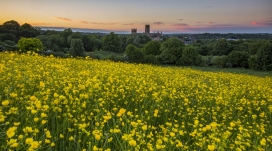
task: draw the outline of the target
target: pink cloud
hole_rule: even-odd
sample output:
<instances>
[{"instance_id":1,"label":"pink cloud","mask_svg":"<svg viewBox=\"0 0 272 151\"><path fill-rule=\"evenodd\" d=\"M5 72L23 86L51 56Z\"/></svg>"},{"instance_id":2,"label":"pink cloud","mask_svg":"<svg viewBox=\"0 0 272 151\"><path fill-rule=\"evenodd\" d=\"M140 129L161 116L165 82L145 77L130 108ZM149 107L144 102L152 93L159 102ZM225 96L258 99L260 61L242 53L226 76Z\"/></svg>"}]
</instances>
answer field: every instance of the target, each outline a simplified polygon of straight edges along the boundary
<instances>
[{"instance_id":1,"label":"pink cloud","mask_svg":"<svg viewBox=\"0 0 272 151\"><path fill-rule=\"evenodd\" d=\"M127 25L132 26L138 24L136 23L127 23L122 25Z\"/></svg>"},{"instance_id":2,"label":"pink cloud","mask_svg":"<svg viewBox=\"0 0 272 151\"><path fill-rule=\"evenodd\" d=\"M263 20L261 21L254 21L250 22L251 25L256 26L272 26L272 20Z\"/></svg>"},{"instance_id":3,"label":"pink cloud","mask_svg":"<svg viewBox=\"0 0 272 151\"><path fill-rule=\"evenodd\" d=\"M208 22L209 25L211 25L215 23L216 22Z\"/></svg>"},{"instance_id":4,"label":"pink cloud","mask_svg":"<svg viewBox=\"0 0 272 151\"><path fill-rule=\"evenodd\" d=\"M172 24L171 26L184 27L189 26L185 23L175 23L177 24Z\"/></svg>"},{"instance_id":5,"label":"pink cloud","mask_svg":"<svg viewBox=\"0 0 272 151\"><path fill-rule=\"evenodd\" d=\"M117 23L107 23L95 22L91 22L92 24L101 25L115 25Z\"/></svg>"},{"instance_id":6,"label":"pink cloud","mask_svg":"<svg viewBox=\"0 0 272 151\"><path fill-rule=\"evenodd\" d=\"M68 18L58 17L52 17L59 20L68 21L72 21L72 20Z\"/></svg>"},{"instance_id":7,"label":"pink cloud","mask_svg":"<svg viewBox=\"0 0 272 151\"><path fill-rule=\"evenodd\" d=\"M155 22L152 24L159 25L163 25L165 23L161 22Z\"/></svg>"},{"instance_id":8,"label":"pink cloud","mask_svg":"<svg viewBox=\"0 0 272 151\"><path fill-rule=\"evenodd\" d=\"M85 21L78 21L81 23L85 24L89 24L89 22Z\"/></svg>"}]
</instances>

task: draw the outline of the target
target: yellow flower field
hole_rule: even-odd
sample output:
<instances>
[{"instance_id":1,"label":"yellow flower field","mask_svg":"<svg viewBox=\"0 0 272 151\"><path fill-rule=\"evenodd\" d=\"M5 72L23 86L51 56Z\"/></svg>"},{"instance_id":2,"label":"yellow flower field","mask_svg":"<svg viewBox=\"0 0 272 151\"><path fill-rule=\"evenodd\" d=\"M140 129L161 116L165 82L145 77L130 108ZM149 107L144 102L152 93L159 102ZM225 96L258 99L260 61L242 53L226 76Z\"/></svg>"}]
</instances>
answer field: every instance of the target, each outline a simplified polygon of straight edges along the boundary
<instances>
[{"instance_id":1,"label":"yellow flower field","mask_svg":"<svg viewBox=\"0 0 272 151\"><path fill-rule=\"evenodd\" d=\"M88 59L62 59L51 57L46 57L30 54L0 53L0 150L43 150L72 151L77 150L81 151L104 150L108 151L131 150L149 151L156 150L215 150L219 151L230 150L236 151L243 150L272 150L272 77L262 78L238 74L203 72L186 68L164 67L137 64L118 63Z\"/></svg>"}]
</instances>

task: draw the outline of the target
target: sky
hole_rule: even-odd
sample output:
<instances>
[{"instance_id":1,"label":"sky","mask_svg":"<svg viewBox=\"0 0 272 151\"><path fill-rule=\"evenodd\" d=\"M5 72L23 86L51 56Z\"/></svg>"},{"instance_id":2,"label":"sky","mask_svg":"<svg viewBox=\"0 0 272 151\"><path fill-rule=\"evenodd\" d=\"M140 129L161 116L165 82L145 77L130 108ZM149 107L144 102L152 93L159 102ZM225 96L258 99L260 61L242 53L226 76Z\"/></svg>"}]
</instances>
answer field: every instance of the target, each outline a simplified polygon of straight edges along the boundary
<instances>
[{"instance_id":1,"label":"sky","mask_svg":"<svg viewBox=\"0 0 272 151\"><path fill-rule=\"evenodd\" d=\"M130 33L132 28L137 28L138 33L144 32L145 24L149 24L152 32L162 31L164 33L272 33L272 0L0 0L1 7L0 14L0 24L10 20L14 20L21 24L28 23L33 26L46 27L82 28L95 29L100 29L110 31L117 31Z\"/></svg>"}]
</instances>

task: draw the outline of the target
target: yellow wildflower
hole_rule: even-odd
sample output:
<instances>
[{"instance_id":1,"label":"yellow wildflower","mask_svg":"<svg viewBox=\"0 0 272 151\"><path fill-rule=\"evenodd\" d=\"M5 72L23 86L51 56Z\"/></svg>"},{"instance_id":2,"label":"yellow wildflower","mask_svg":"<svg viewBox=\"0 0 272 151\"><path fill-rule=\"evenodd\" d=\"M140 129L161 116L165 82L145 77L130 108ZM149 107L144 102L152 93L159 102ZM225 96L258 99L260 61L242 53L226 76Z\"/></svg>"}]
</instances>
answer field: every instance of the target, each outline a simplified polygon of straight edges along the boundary
<instances>
[{"instance_id":1,"label":"yellow wildflower","mask_svg":"<svg viewBox=\"0 0 272 151\"><path fill-rule=\"evenodd\" d=\"M4 106L8 106L9 105L9 101L7 100L6 100L2 102L3 107Z\"/></svg>"},{"instance_id":2,"label":"yellow wildflower","mask_svg":"<svg viewBox=\"0 0 272 151\"><path fill-rule=\"evenodd\" d=\"M210 151L214 151L215 149L215 145L208 145L208 150Z\"/></svg>"},{"instance_id":3,"label":"yellow wildflower","mask_svg":"<svg viewBox=\"0 0 272 151\"><path fill-rule=\"evenodd\" d=\"M18 128L16 127L12 127L8 129L6 133L9 138L12 138L15 134L15 130Z\"/></svg>"},{"instance_id":4,"label":"yellow wildflower","mask_svg":"<svg viewBox=\"0 0 272 151\"><path fill-rule=\"evenodd\" d=\"M135 147L136 145L136 141L132 139L129 141L129 145Z\"/></svg>"},{"instance_id":5,"label":"yellow wildflower","mask_svg":"<svg viewBox=\"0 0 272 151\"><path fill-rule=\"evenodd\" d=\"M126 109L122 108L121 108L116 116L119 117L123 115L126 111Z\"/></svg>"}]
</instances>

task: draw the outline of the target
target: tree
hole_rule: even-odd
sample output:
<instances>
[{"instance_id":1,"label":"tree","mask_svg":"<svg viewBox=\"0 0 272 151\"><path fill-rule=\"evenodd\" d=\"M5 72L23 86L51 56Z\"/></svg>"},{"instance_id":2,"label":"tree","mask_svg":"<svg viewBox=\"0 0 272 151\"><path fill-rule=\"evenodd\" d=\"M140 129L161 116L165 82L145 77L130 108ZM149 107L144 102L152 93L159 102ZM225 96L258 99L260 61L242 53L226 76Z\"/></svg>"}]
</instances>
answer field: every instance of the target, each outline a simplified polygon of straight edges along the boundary
<instances>
[{"instance_id":1,"label":"tree","mask_svg":"<svg viewBox=\"0 0 272 151\"><path fill-rule=\"evenodd\" d=\"M197 41L193 43L193 46L195 46L197 50L200 55L207 56L209 51L209 49L207 45L204 45L202 41L201 40L197 40Z\"/></svg>"},{"instance_id":2,"label":"tree","mask_svg":"<svg viewBox=\"0 0 272 151\"><path fill-rule=\"evenodd\" d=\"M251 55L248 59L249 68L252 69L256 70L260 70L260 67L257 61L257 59L256 55Z\"/></svg>"},{"instance_id":3,"label":"tree","mask_svg":"<svg viewBox=\"0 0 272 151\"><path fill-rule=\"evenodd\" d=\"M0 25L0 34L3 33L5 33L5 28L4 30L3 25Z\"/></svg>"},{"instance_id":4,"label":"tree","mask_svg":"<svg viewBox=\"0 0 272 151\"><path fill-rule=\"evenodd\" d=\"M125 52L124 52L127 56L129 61L132 62L139 63L143 62L144 58L144 54L140 49L135 46L131 44L129 44L126 48Z\"/></svg>"},{"instance_id":5,"label":"tree","mask_svg":"<svg viewBox=\"0 0 272 151\"><path fill-rule=\"evenodd\" d=\"M82 39L72 39L71 42L70 50L70 54L75 57L77 56L81 56L83 57L85 56L85 52L82 41L80 40Z\"/></svg>"},{"instance_id":6,"label":"tree","mask_svg":"<svg viewBox=\"0 0 272 151\"><path fill-rule=\"evenodd\" d=\"M3 24L3 28L4 28L10 31L18 31L19 27L20 29L20 25L17 21L11 20L9 21L8 21Z\"/></svg>"},{"instance_id":7,"label":"tree","mask_svg":"<svg viewBox=\"0 0 272 151\"><path fill-rule=\"evenodd\" d=\"M49 50L53 50L55 52L65 52L64 48L65 49L66 47L67 49L65 40L62 36L58 35L48 35L50 36L44 35L39 35L41 36L36 37L41 40L45 48L45 49Z\"/></svg>"},{"instance_id":8,"label":"tree","mask_svg":"<svg viewBox=\"0 0 272 151\"><path fill-rule=\"evenodd\" d=\"M221 55L223 56L214 56L211 61L211 63L213 66L222 67L224 68L229 67L228 61L228 57L225 55Z\"/></svg>"},{"instance_id":9,"label":"tree","mask_svg":"<svg viewBox=\"0 0 272 151\"><path fill-rule=\"evenodd\" d=\"M66 47L69 47L70 43L68 41L68 36L72 35L73 33L73 31L69 28L67 29L65 29L65 30L61 32L61 36L65 39L66 43Z\"/></svg>"},{"instance_id":10,"label":"tree","mask_svg":"<svg viewBox=\"0 0 272 151\"><path fill-rule=\"evenodd\" d=\"M59 31L51 30L47 30L43 32L43 35L58 35L60 32Z\"/></svg>"},{"instance_id":11,"label":"tree","mask_svg":"<svg viewBox=\"0 0 272 151\"><path fill-rule=\"evenodd\" d=\"M258 50L256 54L256 56L257 62L261 70L268 70L268 66L272 65L272 44L267 41L263 41L261 46Z\"/></svg>"},{"instance_id":12,"label":"tree","mask_svg":"<svg viewBox=\"0 0 272 151\"><path fill-rule=\"evenodd\" d=\"M37 30L29 24L28 23L24 23L26 24L21 25L19 29L20 33L21 36L24 37L28 38L35 37L39 35L39 31Z\"/></svg>"},{"instance_id":13,"label":"tree","mask_svg":"<svg viewBox=\"0 0 272 151\"><path fill-rule=\"evenodd\" d=\"M12 41L17 42L17 39L15 35L13 34L7 33L3 33L5 34L0 34L0 41L3 42L7 40L11 40Z\"/></svg>"},{"instance_id":14,"label":"tree","mask_svg":"<svg viewBox=\"0 0 272 151\"><path fill-rule=\"evenodd\" d=\"M150 41L144 46L144 50L143 48L145 54L148 55L160 55L161 52L160 49L161 46L159 42L155 41Z\"/></svg>"},{"instance_id":15,"label":"tree","mask_svg":"<svg viewBox=\"0 0 272 151\"><path fill-rule=\"evenodd\" d=\"M188 65L199 65L201 62L201 57L198 53L197 49L195 47L191 46L189 46L185 47L182 51L182 53L181 64Z\"/></svg>"},{"instance_id":16,"label":"tree","mask_svg":"<svg viewBox=\"0 0 272 151\"><path fill-rule=\"evenodd\" d=\"M175 38L171 38L162 43L162 44L160 49L162 53L160 54L160 58L162 62L162 63L169 64L179 64L178 62L182 55L182 51L185 46L179 39Z\"/></svg>"},{"instance_id":17,"label":"tree","mask_svg":"<svg viewBox=\"0 0 272 151\"><path fill-rule=\"evenodd\" d=\"M263 42L264 41L257 40L259 41L254 41L249 43L249 51L251 55L255 55L256 54L258 50L261 46Z\"/></svg>"},{"instance_id":18,"label":"tree","mask_svg":"<svg viewBox=\"0 0 272 151\"><path fill-rule=\"evenodd\" d=\"M213 55L219 55L219 56L223 55L227 55L229 54L231 50L230 48L231 48L228 42L224 39L219 39L221 40L218 40L213 49L212 54Z\"/></svg>"},{"instance_id":19,"label":"tree","mask_svg":"<svg viewBox=\"0 0 272 151\"><path fill-rule=\"evenodd\" d=\"M82 40L85 51L90 52L88 51L93 51L97 49L97 47L95 47L95 42L94 38L93 40L91 36L87 35L83 35L81 39Z\"/></svg>"},{"instance_id":20,"label":"tree","mask_svg":"<svg viewBox=\"0 0 272 151\"><path fill-rule=\"evenodd\" d=\"M43 45L41 41L39 39L35 38L21 38L18 42L18 47L21 51L25 52L29 51L33 51L35 52L43 49Z\"/></svg>"},{"instance_id":21,"label":"tree","mask_svg":"<svg viewBox=\"0 0 272 151\"><path fill-rule=\"evenodd\" d=\"M157 57L158 56L150 55L145 55L144 58L144 63L153 64L159 64Z\"/></svg>"},{"instance_id":22,"label":"tree","mask_svg":"<svg viewBox=\"0 0 272 151\"><path fill-rule=\"evenodd\" d=\"M138 34L138 36L137 34L135 38L133 35L132 39L134 37L132 44L136 46L141 47L146 44L150 41L152 40L148 35L144 34Z\"/></svg>"},{"instance_id":23,"label":"tree","mask_svg":"<svg viewBox=\"0 0 272 151\"><path fill-rule=\"evenodd\" d=\"M103 50L118 52L121 52L122 49L121 48L122 43L120 37L117 35L113 33L115 32L112 32L108 35L104 36L102 41L103 45Z\"/></svg>"},{"instance_id":24,"label":"tree","mask_svg":"<svg viewBox=\"0 0 272 151\"><path fill-rule=\"evenodd\" d=\"M120 35L121 43L121 47L122 51L125 50L126 46L127 46L127 42L128 36L126 35L122 35L121 37Z\"/></svg>"},{"instance_id":25,"label":"tree","mask_svg":"<svg viewBox=\"0 0 272 151\"><path fill-rule=\"evenodd\" d=\"M233 51L228 55L228 59L230 63L231 63L233 67L237 67L248 68L248 62L249 54L247 52L241 51Z\"/></svg>"},{"instance_id":26,"label":"tree","mask_svg":"<svg viewBox=\"0 0 272 151\"><path fill-rule=\"evenodd\" d=\"M3 42L0 42L0 51L11 51L18 50L18 47L17 47L15 42L13 41L7 40Z\"/></svg>"},{"instance_id":27,"label":"tree","mask_svg":"<svg viewBox=\"0 0 272 151\"><path fill-rule=\"evenodd\" d=\"M82 34L80 32L77 32L73 33L67 37L67 43L70 44L71 44L71 40L74 39L81 39L82 38Z\"/></svg>"},{"instance_id":28,"label":"tree","mask_svg":"<svg viewBox=\"0 0 272 151\"><path fill-rule=\"evenodd\" d=\"M56 52L58 51L59 52L63 51L63 50L65 47L65 40L62 36L58 35L51 35L48 37L49 39L48 38L49 42L49 49L50 49Z\"/></svg>"},{"instance_id":29,"label":"tree","mask_svg":"<svg viewBox=\"0 0 272 151\"><path fill-rule=\"evenodd\" d=\"M73 35L73 31L69 28L67 29L65 29L65 30L61 32L61 36L63 36L67 41L67 37L71 35L72 33Z\"/></svg>"}]
</instances>

